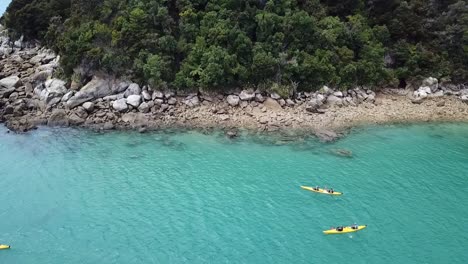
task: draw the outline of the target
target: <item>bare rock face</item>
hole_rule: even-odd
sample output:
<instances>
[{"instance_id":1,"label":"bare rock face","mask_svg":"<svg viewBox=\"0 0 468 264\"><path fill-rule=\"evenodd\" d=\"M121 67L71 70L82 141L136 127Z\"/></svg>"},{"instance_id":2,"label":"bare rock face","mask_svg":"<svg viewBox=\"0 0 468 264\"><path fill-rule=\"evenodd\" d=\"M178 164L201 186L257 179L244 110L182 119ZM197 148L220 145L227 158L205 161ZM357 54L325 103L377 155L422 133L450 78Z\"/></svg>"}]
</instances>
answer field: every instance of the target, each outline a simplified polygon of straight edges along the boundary
<instances>
[{"instance_id":1,"label":"bare rock face","mask_svg":"<svg viewBox=\"0 0 468 264\"><path fill-rule=\"evenodd\" d=\"M142 96L145 101L148 101L152 99L152 97L149 91L145 90L143 91L142 92Z\"/></svg>"},{"instance_id":2,"label":"bare rock face","mask_svg":"<svg viewBox=\"0 0 468 264\"><path fill-rule=\"evenodd\" d=\"M234 106L240 105L239 104L240 98L236 95L229 95L226 99L229 105Z\"/></svg>"},{"instance_id":3,"label":"bare rock face","mask_svg":"<svg viewBox=\"0 0 468 264\"><path fill-rule=\"evenodd\" d=\"M121 112L123 112L127 110L128 108L128 104L127 106L126 99L124 98L117 100L113 102L112 106L114 110Z\"/></svg>"},{"instance_id":4,"label":"bare rock face","mask_svg":"<svg viewBox=\"0 0 468 264\"><path fill-rule=\"evenodd\" d=\"M141 96L139 95L131 95L127 97L127 99L126 103L136 108L140 105L141 101Z\"/></svg>"},{"instance_id":5,"label":"bare rock face","mask_svg":"<svg viewBox=\"0 0 468 264\"><path fill-rule=\"evenodd\" d=\"M111 85L110 80L103 77L94 76L92 80L83 87L72 97L67 101L67 105L70 109L82 104L85 102L104 97L112 94Z\"/></svg>"},{"instance_id":6,"label":"bare rock face","mask_svg":"<svg viewBox=\"0 0 468 264\"><path fill-rule=\"evenodd\" d=\"M194 107L199 105L200 103L200 101L197 95L193 95L189 96L182 102L186 105L190 107Z\"/></svg>"},{"instance_id":7,"label":"bare rock face","mask_svg":"<svg viewBox=\"0 0 468 264\"><path fill-rule=\"evenodd\" d=\"M263 104L264 105L266 109L271 110L282 110L282 108L280 104L275 100L271 98L267 98Z\"/></svg>"},{"instance_id":8,"label":"bare rock face","mask_svg":"<svg viewBox=\"0 0 468 264\"><path fill-rule=\"evenodd\" d=\"M255 93L253 91L243 90L239 95L240 100L245 101L250 101L254 99L255 97Z\"/></svg>"},{"instance_id":9,"label":"bare rock face","mask_svg":"<svg viewBox=\"0 0 468 264\"><path fill-rule=\"evenodd\" d=\"M422 86L425 87L429 87L430 91L433 93L437 91L439 87L439 84L437 79L432 77L427 77L429 78L424 79L422 83Z\"/></svg>"},{"instance_id":10,"label":"bare rock face","mask_svg":"<svg viewBox=\"0 0 468 264\"><path fill-rule=\"evenodd\" d=\"M141 89L138 84L134 83L130 84L124 94L124 98L125 96L126 98L132 95L140 95L141 93Z\"/></svg>"},{"instance_id":11,"label":"bare rock face","mask_svg":"<svg viewBox=\"0 0 468 264\"><path fill-rule=\"evenodd\" d=\"M343 104L343 100L334 95L331 95L327 97L327 104L331 105L335 105L342 106Z\"/></svg>"},{"instance_id":12,"label":"bare rock face","mask_svg":"<svg viewBox=\"0 0 468 264\"><path fill-rule=\"evenodd\" d=\"M160 91L154 91L152 95L152 98L153 100L158 99L164 99L164 94Z\"/></svg>"},{"instance_id":13,"label":"bare rock face","mask_svg":"<svg viewBox=\"0 0 468 264\"><path fill-rule=\"evenodd\" d=\"M255 95L255 101L261 103L263 103L265 100L264 96L261 94L259 93Z\"/></svg>"},{"instance_id":14,"label":"bare rock face","mask_svg":"<svg viewBox=\"0 0 468 264\"><path fill-rule=\"evenodd\" d=\"M8 89L13 88L19 87L21 84L20 78L17 76L9 76L11 77L7 77L0 80L0 88Z\"/></svg>"},{"instance_id":15,"label":"bare rock face","mask_svg":"<svg viewBox=\"0 0 468 264\"><path fill-rule=\"evenodd\" d=\"M47 122L47 125L50 126L69 126L69 121L66 112L62 109L57 109L53 111Z\"/></svg>"},{"instance_id":16,"label":"bare rock face","mask_svg":"<svg viewBox=\"0 0 468 264\"><path fill-rule=\"evenodd\" d=\"M82 105L85 110L89 113L93 112L94 108L95 108L95 104L92 102L86 102Z\"/></svg>"},{"instance_id":17,"label":"bare rock face","mask_svg":"<svg viewBox=\"0 0 468 264\"><path fill-rule=\"evenodd\" d=\"M50 79L45 82L45 89L42 90L40 94L40 99L44 101L48 104L53 104L54 101L60 101L63 96L66 92L67 90L65 86L65 81L57 79ZM56 98L59 100L54 100Z\"/></svg>"},{"instance_id":18,"label":"bare rock face","mask_svg":"<svg viewBox=\"0 0 468 264\"><path fill-rule=\"evenodd\" d=\"M150 103L144 102L143 103L142 102L138 108L139 111L143 113L147 113L149 112L151 108L149 104Z\"/></svg>"},{"instance_id":19,"label":"bare rock face","mask_svg":"<svg viewBox=\"0 0 468 264\"><path fill-rule=\"evenodd\" d=\"M461 101L468 104L468 95L462 95L461 97Z\"/></svg>"},{"instance_id":20,"label":"bare rock face","mask_svg":"<svg viewBox=\"0 0 468 264\"><path fill-rule=\"evenodd\" d=\"M322 101L318 98L312 98L311 100L307 102L306 107L306 111L314 113L319 113L319 108L323 105Z\"/></svg>"}]
</instances>

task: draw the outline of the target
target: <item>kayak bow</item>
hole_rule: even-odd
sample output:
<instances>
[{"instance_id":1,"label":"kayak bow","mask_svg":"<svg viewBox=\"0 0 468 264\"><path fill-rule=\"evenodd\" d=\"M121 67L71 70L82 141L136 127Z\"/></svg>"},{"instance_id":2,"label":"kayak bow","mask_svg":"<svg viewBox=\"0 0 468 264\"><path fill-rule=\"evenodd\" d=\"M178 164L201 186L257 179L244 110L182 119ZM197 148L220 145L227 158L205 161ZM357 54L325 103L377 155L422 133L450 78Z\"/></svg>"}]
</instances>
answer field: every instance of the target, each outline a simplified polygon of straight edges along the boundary
<instances>
[{"instance_id":1,"label":"kayak bow","mask_svg":"<svg viewBox=\"0 0 468 264\"><path fill-rule=\"evenodd\" d=\"M11 248L10 247L9 245L4 245L0 244L0 250L7 249Z\"/></svg>"}]
</instances>

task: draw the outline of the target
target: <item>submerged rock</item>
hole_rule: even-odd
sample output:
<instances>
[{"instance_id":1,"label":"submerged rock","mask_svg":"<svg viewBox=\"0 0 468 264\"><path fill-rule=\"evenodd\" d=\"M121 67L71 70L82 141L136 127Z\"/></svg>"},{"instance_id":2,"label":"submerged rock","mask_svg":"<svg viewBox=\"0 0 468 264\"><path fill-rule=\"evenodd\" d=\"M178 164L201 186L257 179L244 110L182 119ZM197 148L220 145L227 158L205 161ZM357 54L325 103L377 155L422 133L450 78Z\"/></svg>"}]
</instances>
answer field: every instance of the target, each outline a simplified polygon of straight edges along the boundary
<instances>
[{"instance_id":1,"label":"submerged rock","mask_svg":"<svg viewBox=\"0 0 468 264\"><path fill-rule=\"evenodd\" d=\"M315 135L323 142L331 142L336 140L340 137L339 136L336 132L328 130L317 130L316 132L315 130Z\"/></svg>"},{"instance_id":2,"label":"submerged rock","mask_svg":"<svg viewBox=\"0 0 468 264\"><path fill-rule=\"evenodd\" d=\"M353 155L352 151L344 149L332 149L331 152L332 154L343 157L351 158Z\"/></svg>"}]
</instances>

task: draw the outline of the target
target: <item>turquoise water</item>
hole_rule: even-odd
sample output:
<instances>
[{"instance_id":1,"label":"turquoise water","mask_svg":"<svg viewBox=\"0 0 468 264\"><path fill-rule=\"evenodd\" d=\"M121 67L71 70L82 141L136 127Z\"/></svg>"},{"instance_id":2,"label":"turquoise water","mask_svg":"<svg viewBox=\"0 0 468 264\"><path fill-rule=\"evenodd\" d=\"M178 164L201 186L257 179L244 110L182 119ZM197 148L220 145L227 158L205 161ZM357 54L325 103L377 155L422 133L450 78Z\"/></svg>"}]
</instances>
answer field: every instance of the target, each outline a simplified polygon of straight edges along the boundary
<instances>
[{"instance_id":1,"label":"turquoise water","mask_svg":"<svg viewBox=\"0 0 468 264\"><path fill-rule=\"evenodd\" d=\"M312 139L282 145L282 141L249 136L231 141L220 135L204 135L196 133L169 133L143 134L118 132L106 134L67 129L41 129L25 135L6 134L6 128L0 128L0 162L1 166L0 197L0 243L12 245L12 249L0 251L0 263L33 264L91 263L399 263L466 263L468 257L468 125L417 125L358 129L346 138L334 144L321 144ZM355 223L368 225L367 229L353 234L326 236L321 232L328 227ZM301 190L299 185L329 185L346 194L339 198L316 194ZM334 149L347 149L353 152L353 158L332 155Z\"/></svg>"}]
</instances>

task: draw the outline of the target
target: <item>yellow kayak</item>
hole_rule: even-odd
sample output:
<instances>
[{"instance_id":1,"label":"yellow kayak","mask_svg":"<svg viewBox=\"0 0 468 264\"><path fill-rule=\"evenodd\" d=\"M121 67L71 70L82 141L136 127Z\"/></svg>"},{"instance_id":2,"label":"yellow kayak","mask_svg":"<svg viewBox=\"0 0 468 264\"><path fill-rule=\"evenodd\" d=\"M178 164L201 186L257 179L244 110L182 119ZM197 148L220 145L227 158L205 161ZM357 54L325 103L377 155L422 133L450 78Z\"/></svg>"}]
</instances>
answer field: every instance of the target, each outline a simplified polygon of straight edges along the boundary
<instances>
[{"instance_id":1,"label":"yellow kayak","mask_svg":"<svg viewBox=\"0 0 468 264\"><path fill-rule=\"evenodd\" d=\"M328 230L323 231L324 234L335 234L350 233L359 231L366 228L368 226L366 225L360 225L362 226L358 226L357 229L352 228L351 226L343 227L342 231L340 231L336 228L335 228Z\"/></svg>"},{"instance_id":2,"label":"yellow kayak","mask_svg":"<svg viewBox=\"0 0 468 264\"><path fill-rule=\"evenodd\" d=\"M312 187L305 186L301 186L302 189L314 192L323 194L332 195L338 196L343 194L344 193L333 191L335 192L331 193L324 189L320 188L317 190L316 190Z\"/></svg>"},{"instance_id":3,"label":"yellow kayak","mask_svg":"<svg viewBox=\"0 0 468 264\"><path fill-rule=\"evenodd\" d=\"M0 243L0 250L4 249L8 249L11 247L8 245L1 245Z\"/></svg>"}]
</instances>

